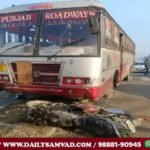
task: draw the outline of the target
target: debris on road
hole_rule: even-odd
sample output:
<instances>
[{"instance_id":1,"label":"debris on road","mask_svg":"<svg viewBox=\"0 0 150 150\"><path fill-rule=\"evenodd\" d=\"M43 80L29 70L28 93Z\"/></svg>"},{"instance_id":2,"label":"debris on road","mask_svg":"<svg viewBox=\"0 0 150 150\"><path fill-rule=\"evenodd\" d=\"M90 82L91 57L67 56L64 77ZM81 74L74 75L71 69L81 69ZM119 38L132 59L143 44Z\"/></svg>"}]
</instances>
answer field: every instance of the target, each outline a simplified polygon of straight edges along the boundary
<instances>
[{"instance_id":1,"label":"debris on road","mask_svg":"<svg viewBox=\"0 0 150 150\"><path fill-rule=\"evenodd\" d=\"M117 109L108 109L102 108L88 104L72 104L70 105L62 103L54 103L47 101L39 101L41 100L35 101L36 100L27 102L27 109L28 107L27 116L27 120L37 125L42 125L57 126L65 128L69 128L80 129L84 131L99 137L126 137L136 132L136 128L135 130L136 125L139 125L139 123L135 117L129 113L125 111Z\"/></svg>"}]
</instances>

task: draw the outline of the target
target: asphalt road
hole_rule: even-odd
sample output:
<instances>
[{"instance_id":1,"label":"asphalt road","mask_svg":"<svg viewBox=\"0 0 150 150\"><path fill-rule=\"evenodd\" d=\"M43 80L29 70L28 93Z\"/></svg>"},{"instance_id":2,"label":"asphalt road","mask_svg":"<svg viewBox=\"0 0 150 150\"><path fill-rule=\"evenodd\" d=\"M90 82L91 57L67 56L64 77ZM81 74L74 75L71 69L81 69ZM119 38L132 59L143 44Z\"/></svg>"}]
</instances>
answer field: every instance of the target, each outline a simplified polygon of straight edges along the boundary
<instances>
[{"instance_id":1,"label":"asphalt road","mask_svg":"<svg viewBox=\"0 0 150 150\"><path fill-rule=\"evenodd\" d=\"M144 75L144 73L133 73L127 82L122 82L122 83L119 88L114 91L114 93L113 97L110 101L108 105L108 107L119 108L126 110L138 116L143 119L142 124L141 126L137 128L137 131L135 135L133 136L138 137L150 137L150 74L147 76Z\"/></svg>"},{"instance_id":2,"label":"asphalt road","mask_svg":"<svg viewBox=\"0 0 150 150\"><path fill-rule=\"evenodd\" d=\"M122 86L120 86L118 90L123 92L127 92L126 93L138 96L142 96L150 100L150 75L145 76L143 73L136 73L132 74L132 75L129 80L129 82L123 82Z\"/></svg>"}]
</instances>

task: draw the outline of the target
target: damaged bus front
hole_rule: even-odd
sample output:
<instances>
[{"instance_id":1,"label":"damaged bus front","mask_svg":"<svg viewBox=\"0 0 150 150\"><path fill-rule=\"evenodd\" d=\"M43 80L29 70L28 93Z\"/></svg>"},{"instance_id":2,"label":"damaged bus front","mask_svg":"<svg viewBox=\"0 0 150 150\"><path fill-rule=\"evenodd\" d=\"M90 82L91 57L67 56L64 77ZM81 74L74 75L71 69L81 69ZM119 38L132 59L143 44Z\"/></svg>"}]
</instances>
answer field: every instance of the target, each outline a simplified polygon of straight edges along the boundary
<instances>
[{"instance_id":1,"label":"damaged bus front","mask_svg":"<svg viewBox=\"0 0 150 150\"><path fill-rule=\"evenodd\" d=\"M97 8L91 7L75 7L54 9L30 10L32 7L28 10L20 11L18 10L16 5L16 11L6 12L1 11L0 16L0 88L6 90L13 92L17 92L37 94L52 95L62 96L80 99L83 98L88 98L92 100L99 100L103 93L100 93L100 48L99 23L99 17Z\"/></svg>"}]
</instances>

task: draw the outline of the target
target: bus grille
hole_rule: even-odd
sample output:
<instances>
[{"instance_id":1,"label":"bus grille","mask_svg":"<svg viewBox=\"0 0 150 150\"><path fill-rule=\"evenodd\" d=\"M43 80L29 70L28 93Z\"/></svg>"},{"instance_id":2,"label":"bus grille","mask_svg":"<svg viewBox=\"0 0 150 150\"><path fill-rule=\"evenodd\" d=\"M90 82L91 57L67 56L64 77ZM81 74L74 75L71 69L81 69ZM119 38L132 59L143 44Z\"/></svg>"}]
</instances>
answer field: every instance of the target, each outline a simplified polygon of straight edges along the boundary
<instances>
[{"instance_id":1,"label":"bus grille","mask_svg":"<svg viewBox=\"0 0 150 150\"><path fill-rule=\"evenodd\" d=\"M59 83L59 75L61 64L47 64L33 63L32 66L32 84L41 84L54 85L58 85ZM18 83L18 75L20 75L16 72L18 72L17 68L17 64L15 63L10 64L12 65L12 69L14 73L15 77L15 82Z\"/></svg>"},{"instance_id":2,"label":"bus grille","mask_svg":"<svg viewBox=\"0 0 150 150\"><path fill-rule=\"evenodd\" d=\"M59 84L59 78L58 78L60 70L61 65L59 64L34 64L32 65L33 71L33 83L36 84L46 84L55 85Z\"/></svg>"}]
</instances>

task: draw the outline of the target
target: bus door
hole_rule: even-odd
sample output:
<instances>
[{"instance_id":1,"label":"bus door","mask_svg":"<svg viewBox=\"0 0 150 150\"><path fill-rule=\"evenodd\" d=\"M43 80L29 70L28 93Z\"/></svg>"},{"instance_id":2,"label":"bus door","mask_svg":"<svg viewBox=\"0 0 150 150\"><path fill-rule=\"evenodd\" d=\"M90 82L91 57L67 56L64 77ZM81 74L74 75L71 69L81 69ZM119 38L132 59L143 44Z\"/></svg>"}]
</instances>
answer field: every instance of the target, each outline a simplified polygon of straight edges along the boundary
<instances>
[{"instance_id":1,"label":"bus door","mask_svg":"<svg viewBox=\"0 0 150 150\"><path fill-rule=\"evenodd\" d=\"M123 33L120 33L119 38L119 42L120 56L120 80L121 80L123 68L123 35L124 37Z\"/></svg>"}]
</instances>

